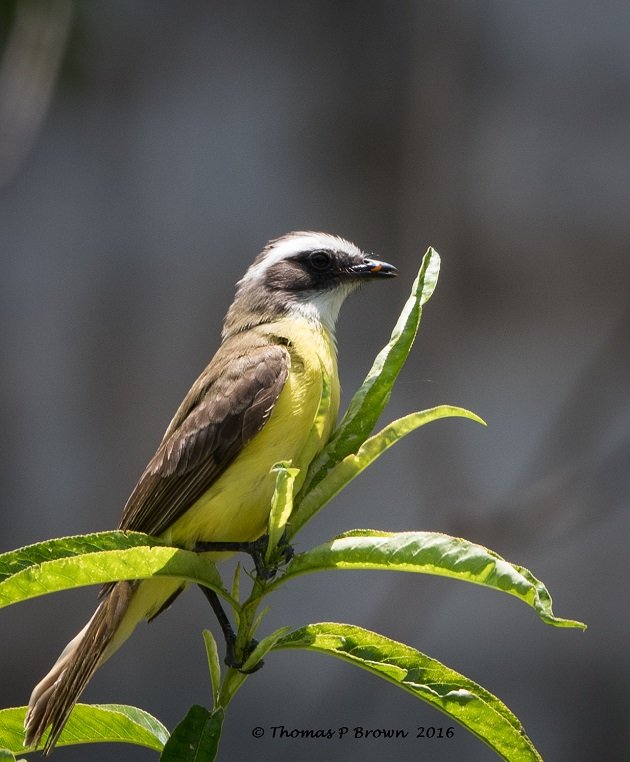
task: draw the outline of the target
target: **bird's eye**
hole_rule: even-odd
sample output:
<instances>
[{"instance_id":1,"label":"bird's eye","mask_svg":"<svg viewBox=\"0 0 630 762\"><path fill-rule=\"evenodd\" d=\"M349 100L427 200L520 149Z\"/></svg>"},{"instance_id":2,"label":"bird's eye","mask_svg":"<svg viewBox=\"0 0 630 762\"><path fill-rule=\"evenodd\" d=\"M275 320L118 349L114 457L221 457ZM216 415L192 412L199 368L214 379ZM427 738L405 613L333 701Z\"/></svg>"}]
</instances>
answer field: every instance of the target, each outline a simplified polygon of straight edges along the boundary
<instances>
[{"instance_id":1,"label":"bird's eye","mask_svg":"<svg viewBox=\"0 0 630 762\"><path fill-rule=\"evenodd\" d=\"M309 256L308 261L313 270L320 272L327 270L330 267L332 260L330 253L323 251L314 251Z\"/></svg>"}]
</instances>

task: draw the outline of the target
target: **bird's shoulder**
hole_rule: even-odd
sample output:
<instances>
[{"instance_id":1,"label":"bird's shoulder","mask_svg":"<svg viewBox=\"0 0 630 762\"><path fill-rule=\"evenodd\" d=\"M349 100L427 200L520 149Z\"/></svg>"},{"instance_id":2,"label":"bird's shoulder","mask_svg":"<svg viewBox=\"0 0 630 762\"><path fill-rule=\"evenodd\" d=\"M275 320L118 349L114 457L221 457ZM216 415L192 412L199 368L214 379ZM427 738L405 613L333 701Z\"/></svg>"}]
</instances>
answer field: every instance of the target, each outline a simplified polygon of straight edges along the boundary
<instances>
[{"instance_id":1,"label":"bird's shoulder","mask_svg":"<svg viewBox=\"0 0 630 762\"><path fill-rule=\"evenodd\" d=\"M288 342L255 332L249 332L244 336L231 337L223 342L206 367L195 381L177 409L164 434L162 445L196 409L202 408L208 411L213 408L215 417L219 417L228 408L228 402L235 404L237 410L245 403L255 387L272 385L275 379L289 369L291 362L291 357L287 347Z\"/></svg>"}]
</instances>

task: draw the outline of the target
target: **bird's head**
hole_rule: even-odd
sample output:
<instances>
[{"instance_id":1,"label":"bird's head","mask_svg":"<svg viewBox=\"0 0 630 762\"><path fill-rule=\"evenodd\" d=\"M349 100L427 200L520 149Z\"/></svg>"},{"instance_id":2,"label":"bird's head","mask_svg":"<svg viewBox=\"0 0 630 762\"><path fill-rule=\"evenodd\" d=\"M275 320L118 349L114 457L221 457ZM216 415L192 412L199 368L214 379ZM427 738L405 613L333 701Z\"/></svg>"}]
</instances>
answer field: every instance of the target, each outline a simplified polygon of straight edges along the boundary
<instances>
[{"instance_id":1,"label":"bird's head","mask_svg":"<svg viewBox=\"0 0 630 762\"><path fill-rule=\"evenodd\" d=\"M341 306L347 295L367 281L392 277L398 274L394 266L373 258L348 241L330 234L314 232L293 232L269 242L237 285L236 297L225 320L224 337L262 322L269 322L281 316L293 315L320 323L332 333Z\"/></svg>"}]
</instances>

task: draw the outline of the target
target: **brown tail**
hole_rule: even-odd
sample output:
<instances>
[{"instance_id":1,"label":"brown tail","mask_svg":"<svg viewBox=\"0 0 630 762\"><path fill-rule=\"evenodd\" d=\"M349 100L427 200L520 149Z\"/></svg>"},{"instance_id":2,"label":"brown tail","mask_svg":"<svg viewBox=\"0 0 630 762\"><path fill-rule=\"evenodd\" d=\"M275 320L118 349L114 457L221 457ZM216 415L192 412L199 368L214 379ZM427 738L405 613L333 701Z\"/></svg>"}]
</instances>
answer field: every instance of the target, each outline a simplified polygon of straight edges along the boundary
<instances>
[{"instance_id":1,"label":"brown tail","mask_svg":"<svg viewBox=\"0 0 630 762\"><path fill-rule=\"evenodd\" d=\"M111 588L86 626L65 648L51 670L34 689L29 700L29 706L25 721L25 745L32 746L39 744L46 729L50 724L51 730L44 747L44 754L48 754L53 748L77 700L100 663L109 655L105 653L129 605L134 590L133 583L119 582Z\"/></svg>"}]
</instances>

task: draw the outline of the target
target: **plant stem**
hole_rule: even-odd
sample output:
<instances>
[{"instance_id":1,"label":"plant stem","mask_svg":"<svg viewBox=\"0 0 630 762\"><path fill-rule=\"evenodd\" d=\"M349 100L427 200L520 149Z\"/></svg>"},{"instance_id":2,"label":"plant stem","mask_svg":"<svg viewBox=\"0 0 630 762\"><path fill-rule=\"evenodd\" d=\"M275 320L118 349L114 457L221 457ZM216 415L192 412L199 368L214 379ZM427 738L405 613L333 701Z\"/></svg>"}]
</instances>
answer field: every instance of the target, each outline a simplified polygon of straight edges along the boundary
<instances>
[{"instance_id":1,"label":"plant stem","mask_svg":"<svg viewBox=\"0 0 630 762\"><path fill-rule=\"evenodd\" d=\"M266 593L266 582L256 577L249 597L239 609L238 624L235 647L235 655L244 661L248 654L248 650L253 640L257 611L261 601ZM218 707L226 708L249 674L231 667L225 673L219 693Z\"/></svg>"}]
</instances>

